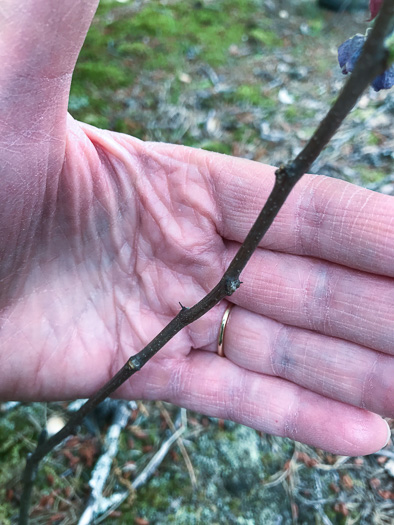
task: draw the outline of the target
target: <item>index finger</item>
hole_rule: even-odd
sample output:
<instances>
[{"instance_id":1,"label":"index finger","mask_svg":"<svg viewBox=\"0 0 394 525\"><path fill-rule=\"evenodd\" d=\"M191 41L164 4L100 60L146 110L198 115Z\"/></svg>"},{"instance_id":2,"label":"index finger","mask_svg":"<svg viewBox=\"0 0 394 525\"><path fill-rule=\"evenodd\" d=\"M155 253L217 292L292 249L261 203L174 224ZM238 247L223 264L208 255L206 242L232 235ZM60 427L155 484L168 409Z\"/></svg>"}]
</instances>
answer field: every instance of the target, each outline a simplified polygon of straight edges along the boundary
<instances>
[{"instance_id":1,"label":"index finger","mask_svg":"<svg viewBox=\"0 0 394 525\"><path fill-rule=\"evenodd\" d=\"M390 196L379 194L343 181L318 175L304 175L294 188L260 245L265 248L300 255L309 255L361 270L387 276L394 276L394 231L392 227L394 218L394 199ZM187 162L211 180L213 197L216 202L217 211L215 219L217 230L225 239L242 242L264 204L274 184L275 168L251 161L184 147L173 148L163 144L155 147L156 152L167 154L181 162Z\"/></svg>"}]
</instances>

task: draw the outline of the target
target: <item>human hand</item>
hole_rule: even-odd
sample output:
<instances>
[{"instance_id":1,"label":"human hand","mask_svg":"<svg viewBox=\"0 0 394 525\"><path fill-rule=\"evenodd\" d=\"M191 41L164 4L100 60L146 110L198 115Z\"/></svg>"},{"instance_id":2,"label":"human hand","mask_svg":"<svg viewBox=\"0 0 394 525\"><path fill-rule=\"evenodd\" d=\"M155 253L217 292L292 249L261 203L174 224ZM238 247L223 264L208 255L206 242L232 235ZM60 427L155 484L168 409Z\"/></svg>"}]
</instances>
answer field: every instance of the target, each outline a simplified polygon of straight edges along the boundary
<instances>
[{"instance_id":1,"label":"human hand","mask_svg":"<svg viewBox=\"0 0 394 525\"><path fill-rule=\"evenodd\" d=\"M216 284L264 203L274 182L273 167L179 146L145 143L127 136L100 130L73 120L66 112L71 73L97 1L65 1L55 7L44 0L26 0L22 10L9 0L1 6L0 65L0 171L0 396L4 399L48 400L90 396L128 360L155 336L179 310L179 302L190 307ZM244 272L240 290L173 338L145 367L120 388L116 395L128 398L161 399L218 417L228 418L266 432L290 437L337 453L355 455L377 451L387 440L387 426L377 414L393 417L394 333L393 233L391 227L394 210L393 199L332 179L306 175L297 185ZM217 355L217 333L227 303L234 304L224 340L225 360Z\"/></svg>"}]
</instances>

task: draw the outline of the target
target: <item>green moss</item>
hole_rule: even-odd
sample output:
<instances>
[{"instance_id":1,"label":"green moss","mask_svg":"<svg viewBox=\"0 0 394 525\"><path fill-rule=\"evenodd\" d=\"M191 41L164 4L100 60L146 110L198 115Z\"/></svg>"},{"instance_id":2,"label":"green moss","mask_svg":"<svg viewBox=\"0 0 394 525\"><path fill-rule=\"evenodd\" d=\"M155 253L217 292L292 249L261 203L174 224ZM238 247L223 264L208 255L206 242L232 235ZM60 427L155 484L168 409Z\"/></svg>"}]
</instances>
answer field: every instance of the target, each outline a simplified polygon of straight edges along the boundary
<instances>
[{"instance_id":1,"label":"green moss","mask_svg":"<svg viewBox=\"0 0 394 525\"><path fill-rule=\"evenodd\" d=\"M386 173L375 168L373 168L364 164L360 164L355 166L355 170L360 174L361 180L363 184L376 183L383 179L386 175Z\"/></svg>"},{"instance_id":2,"label":"green moss","mask_svg":"<svg viewBox=\"0 0 394 525\"><path fill-rule=\"evenodd\" d=\"M0 417L0 463L2 467L0 471L0 524L6 524L10 523L9 519L15 512L15 501L7 501L7 491L10 487L17 494L20 487L16 484L19 480L23 470L27 454L31 452L37 437L36 427L28 423L30 417L36 421L40 421L42 414L42 410L39 404L33 404L29 406L20 406L13 410L7 413L5 417Z\"/></svg>"},{"instance_id":3,"label":"green moss","mask_svg":"<svg viewBox=\"0 0 394 525\"><path fill-rule=\"evenodd\" d=\"M159 4L155 5L154 4L147 6L134 16L127 21L134 30L136 35L142 34L145 36L150 36L166 38L172 37L178 35L178 25L172 14L171 8L164 7Z\"/></svg>"},{"instance_id":4,"label":"green moss","mask_svg":"<svg viewBox=\"0 0 394 525\"><path fill-rule=\"evenodd\" d=\"M295 105L289 105L286 109L284 113L285 117L288 122L292 123L296 122L299 118L300 117L299 113L300 109Z\"/></svg>"},{"instance_id":5,"label":"green moss","mask_svg":"<svg viewBox=\"0 0 394 525\"><path fill-rule=\"evenodd\" d=\"M274 32L270 30L257 28L250 31L250 37L269 49L276 47L281 47L283 43L279 36Z\"/></svg>"},{"instance_id":6,"label":"green moss","mask_svg":"<svg viewBox=\"0 0 394 525\"><path fill-rule=\"evenodd\" d=\"M0 504L0 523L3 525L11 525L11 520L7 518L10 514L10 511L7 504ZM0 497L2 501L4 501L2 495L3 497L3 495L0 490Z\"/></svg>"},{"instance_id":7,"label":"green moss","mask_svg":"<svg viewBox=\"0 0 394 525\"><path fill-rule=\"evenodd\" d=\"M369 135L368 136L367 141L368 145L373 146L377 146L379 145L381 141L381 137L379 133L375 131L371 131Z\"/></svg>"},{"instance_id":8,"label":"green moss","mask_svg":"<svg viewBox=\"0 0 394 525\"><path fill-rule=\"evenodd\" d=\"M135 84L140 84L140 76L152 71L158 79L171 77L177 79L180 73L188 72L195 61L217 68L224 64L237 67L237 58L228 53L231 45L242 46L246 36L259 47L270 48L281 45L281 39L271 28L264 16L263 3L259 0L215 0L208 2L185 1L166 4L150 2L137 9L129 10L114 0L107 0L100 3L96 17L89 31L78 61L72 85L69 109L74 117L100 127L109 126L113 129L143 137L143 131L135 128L133 122L125 123L116 114L126 114L121 102L133 96L132 89ZM262 94L259 86L250 86L246 84L239 87L234 97L217 95L201 102L206 110L208 104L212 107L221 102L257 106L271 112L275 104ZM178 105L181 94L188 90L208 90L211 86L209 80L196 74L196 85L189 86L172 80L167 102ZM155 109L158 100L148 91L144 96L144 107ZM192 138L184 137L185 141L193 142ZM146 99L150 94L153 105Z\"/></svg>"},{"instance_id":9,"label":"green moss","mask_svg":"<svg viewBox=\"0 0 394 525\"><path fill-rule=\"evenodd\" d=\"M231 145L217 141L206 141L208 142L203 142L200 146L203 150L211 151L224 154L231 154L232 150Z\"/></svg>"},{"instance_id":10,"label":"green moss","mask_svg":"<svg viewBox=\"0 0 394 525\"><path fill-rule=\"evenodd\" d=\"M244 84L237 88L235 93L230 96L230 97L234 102L238 102L247 105L257 106L262 108L268 110L275 108L276 104L276 97L269 97L263 93L260 85Z\"/></svg>"},{"instance_id":11,"label":"green moss","mask_svg":"<svg viewBox=\"0 0 394 525\"><path fill-rule=\"evenodd\" d=\"M81 52L80 57L83 61L91 60L96 63L105 53L107 49L108 43L108 37L107 33L103 29L103 24L97 21L94 21L89 30L86 38Z\"/></svg>"},{"instance_id":12,"label":"green moss","mask_svg":"<svg viewBox=\"0 0 394 525\"><path fill-rule=\"evenodd\" d=\"M324 20L320 17L318 18L312 19L308 21L308 25L310 30L310 34L313 36L317 36L320 34L323 29L325 25Z\"/></svg>"},{"instance_id":13,"label":"green moss","mask_svg":"<svg viewBox=\"0 0 394 525\"><path fill-rule=\"evenodd\" d=\"M257 106L261 100L261 88L257 86L247 85L242 85L237 88L236 92L236 96L239 101L249 104Z\"/></svg>"},{"instance_id":14,"label":"green moss","mask_svg":"<svg viewBox=\"0 0 394 525\"><path fill-rule=\"evenodd\" d=\"M249 126L244 125L240 125L233 131L232 136L235 142L241 143L244 142L251 142L257 138L259 137L259 135L255 129Z\"/></svg>"},{"instance_id":15,"label":"green moss","mask_svg":"<svg viewBox=\"0 0 394 525\"><path fill-rule=\"evenodd\" d=\"M326 505L324 508L325 513L332 523L334 523L338 525L345 525L347 522L347 518L341 513L336 512L333 507L332 505Z\"/></svg>"},{"instance_id":16,"label":"green moss","mask_svg":"<svg viewBox=\"0 0 394 525\"><path fill-rule=\"evenodd\" d=\"M109 120L105 116L101 116L94 113L89 113L84 115L84 122L97 127L105 129L109 127Z\"/></svg>"},{"instance_id":17,"label":"green moss","mask_svg":"<svg viewBox=\"0 0 394 525\"><path fill-rule=\"evenodd\" d=\"M236 17L230 21L228 14L223 13L222 2L196 7L196 3L186 2L167 6L153 3L148 5L132 16L116 19L105 26L105 33L114 39L115 49L122 55L129 53L130 59L141 55L148 59L144 62L144 68L149 69L160 67L173 69L179 67L186 59L191 48L212 65L222 63L227 57L228 47L233 43L239 43L244 31L243 24Z\"/></svg>"},{"instance_id":18,"label":"green moss","mask_svg":"<svg viewBox=\"0 0 394 525\"><path fill-rule=\"evenodd\" d=\"M77 74L84 78L86 81L90 82L99 88L106 87L113 88L127 85L130 81L131 77L127 70L118 67L109 63L97 61L93 63L89 62L82 63L78 65Z\"/></svg>"},{"instance_id":19,"label":"green moss","mask_svg":"<svg viewBox=\"0 0 394 525\"><path fill-rule=\"evenodd\" d=\"M152 48L148 45L142 42L122 42L117 45L117 50L120 55L130 57L147 58L151 57L153 52Z\"/></svg>"}]
</instances>

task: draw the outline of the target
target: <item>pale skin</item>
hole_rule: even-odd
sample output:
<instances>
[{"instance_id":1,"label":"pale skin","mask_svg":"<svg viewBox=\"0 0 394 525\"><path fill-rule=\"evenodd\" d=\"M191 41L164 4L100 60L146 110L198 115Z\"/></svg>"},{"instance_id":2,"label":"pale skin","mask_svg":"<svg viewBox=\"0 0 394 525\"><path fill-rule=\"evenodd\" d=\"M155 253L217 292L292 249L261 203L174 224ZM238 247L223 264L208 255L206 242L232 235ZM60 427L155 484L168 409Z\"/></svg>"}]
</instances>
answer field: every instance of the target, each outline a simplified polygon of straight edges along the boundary
<instances>
[{"instance_id":1,"label":"pale skin","mask_svg":"<svg viewBox=\"0 0 394 525\"><path fill-rule=\"evenodd\" d=\"M179 302L190 307L216 284L264 203L274 181L274 167L178 146L149 143L82 124L66 114L72 70L96 7L96 0L65 0L61 2L1 0L0 13L0 397L4 400L56 400L90 396L128 360L155 336L179 310ZM305 176L297 185L241 277L243 284L235 294L176 336L157 356L118 390L117 396L130 399L161 399L219 418L228 418L265 432L288 437L340 454L357 455L375 452L387 442L387 426L381 416L394 417L394 199L339 181L319 176ZM229 301L234 305L224 338L225 359L216 354L219 323Z\"/></svg>"}]
</instances>

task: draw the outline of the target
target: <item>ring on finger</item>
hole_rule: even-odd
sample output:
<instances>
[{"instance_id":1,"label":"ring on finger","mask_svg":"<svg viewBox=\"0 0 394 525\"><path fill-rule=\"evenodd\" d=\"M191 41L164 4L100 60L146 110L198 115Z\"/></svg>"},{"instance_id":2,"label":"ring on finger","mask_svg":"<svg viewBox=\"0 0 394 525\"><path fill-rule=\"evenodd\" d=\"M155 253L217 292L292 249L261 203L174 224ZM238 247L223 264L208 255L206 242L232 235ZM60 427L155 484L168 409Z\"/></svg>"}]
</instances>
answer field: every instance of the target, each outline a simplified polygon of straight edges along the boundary
<instances>
[{"instance_id":1,"label":"ring on finger","mask_svg":"<svg viewBox=\"0 0 394 525\"><path fill-rule=\"evenodd\" d=\"M219 331L218 337L217 352L220 357L225 357L224 348L224 339L225 331L230 315L232 309L234 305L230 304L226 309L223 315L220 326Z\"/></svg>"}]
</instances>

